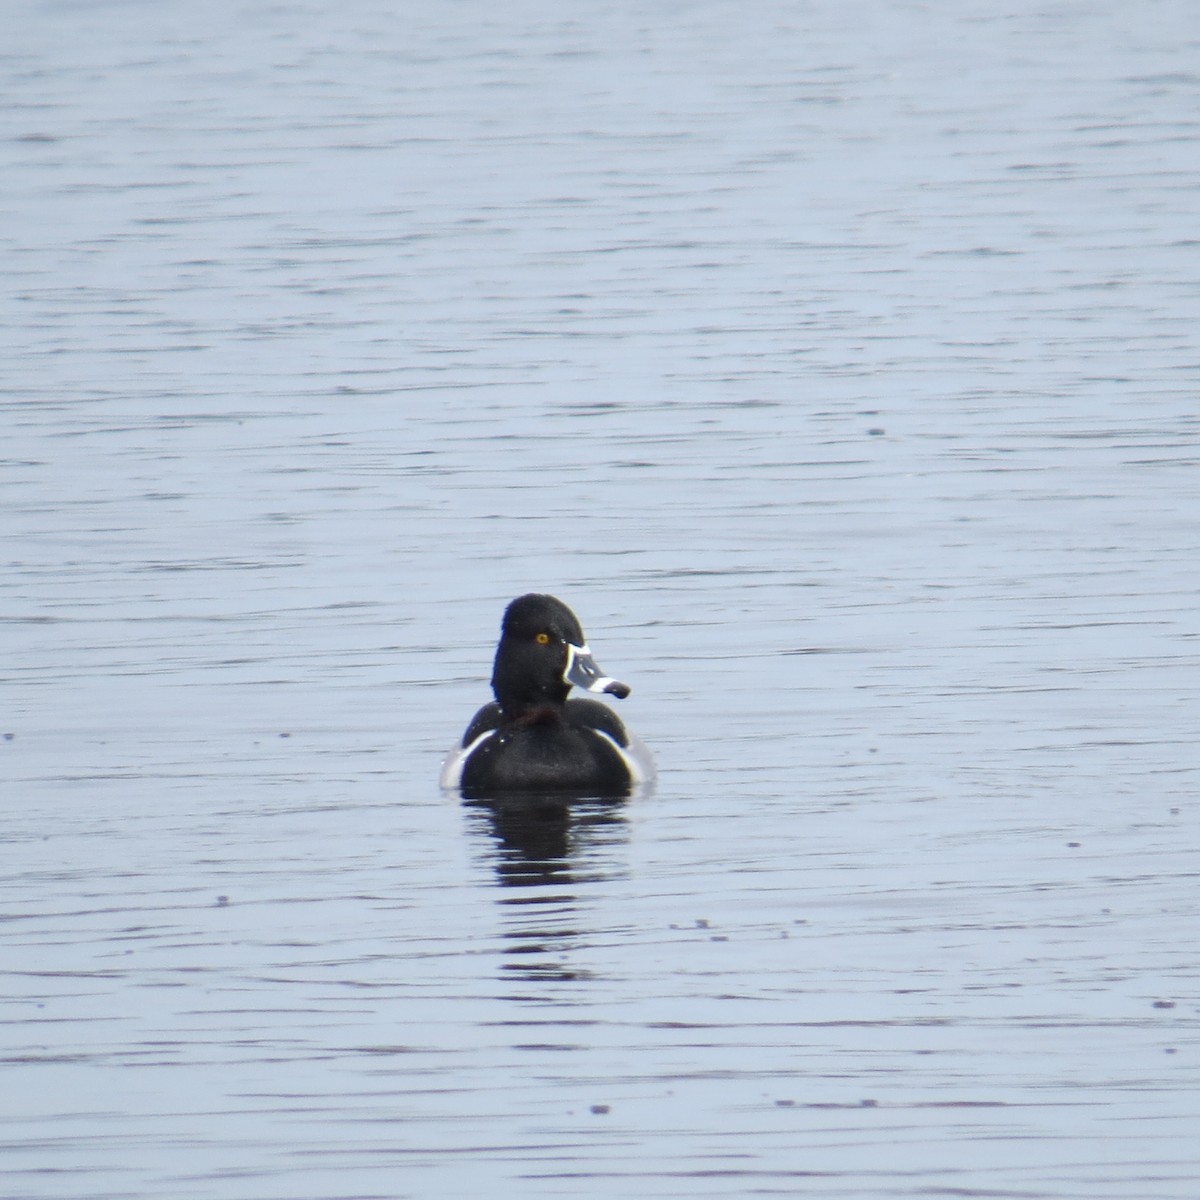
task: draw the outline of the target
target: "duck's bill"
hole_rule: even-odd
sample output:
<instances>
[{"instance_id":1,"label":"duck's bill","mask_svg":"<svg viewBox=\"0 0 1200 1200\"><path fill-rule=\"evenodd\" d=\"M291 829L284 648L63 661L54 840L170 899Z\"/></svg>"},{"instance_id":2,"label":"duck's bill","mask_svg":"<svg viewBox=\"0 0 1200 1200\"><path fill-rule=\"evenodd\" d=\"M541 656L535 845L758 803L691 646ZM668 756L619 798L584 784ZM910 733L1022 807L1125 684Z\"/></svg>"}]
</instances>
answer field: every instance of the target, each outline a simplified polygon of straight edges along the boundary
<instances>
[{"instance_id":1,"label":"duck's bill","mask_svg":"<svg viewBox=\"0 0 1200 1200\"><path fill-rule=\"evenodd\" d=\"M622 699L630 694L631 688L623 682L605 675L593 658L587 646L579 647L569 643L567 662L563 677L565 682L594 693L607 693Z\"/></svg>"}]
</instances>

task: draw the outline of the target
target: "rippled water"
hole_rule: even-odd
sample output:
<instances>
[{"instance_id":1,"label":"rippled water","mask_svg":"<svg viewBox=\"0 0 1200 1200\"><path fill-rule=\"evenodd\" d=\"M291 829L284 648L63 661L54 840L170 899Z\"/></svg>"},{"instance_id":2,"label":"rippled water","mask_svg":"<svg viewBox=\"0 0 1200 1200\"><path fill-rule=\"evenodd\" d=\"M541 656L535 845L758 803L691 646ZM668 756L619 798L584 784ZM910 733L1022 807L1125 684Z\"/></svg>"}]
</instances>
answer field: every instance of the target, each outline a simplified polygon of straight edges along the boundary
<instances>
[{"instance_id":1,"label":"rippled water","mask_svg":"<svg viewBox=\"0 0 1200 1200\"><path fill-rule=\"evenodd\" d=\"M1199 32L1190 3L846 5L487 6L25 4L9 15L4 50L0 483L3 809L0 1193L7 1197L310 1199L447 1196L995 1196L1193 1200L1200 1188L1200 988L1196 721ZM483 699L502 605L534 587L572 603L603 666L635 687L620 713L656 752L659 786L626 802L533 809L459 804L436 790L439 758Z\"/></svg>"}]
</instances>

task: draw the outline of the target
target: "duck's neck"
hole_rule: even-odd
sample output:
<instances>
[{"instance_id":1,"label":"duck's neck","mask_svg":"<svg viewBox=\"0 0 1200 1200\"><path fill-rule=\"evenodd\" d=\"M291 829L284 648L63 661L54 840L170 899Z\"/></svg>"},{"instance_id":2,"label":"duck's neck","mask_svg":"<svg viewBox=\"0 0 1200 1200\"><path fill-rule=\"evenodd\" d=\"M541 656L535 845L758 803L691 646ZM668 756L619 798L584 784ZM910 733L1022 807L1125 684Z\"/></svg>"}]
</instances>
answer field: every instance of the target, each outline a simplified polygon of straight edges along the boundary
<instances>
[{"instance_id":1,"label":"duck's neck","mask_svg":"<svg viewBox=\"0 0 1200 1200\"><path fill-rule=\"evenodd\" d=\"M547 677L543 671L529 670L519 650L508 649L497 652L491 683L496 700L510 719L521 717L530 710L549 709L561 710L568 697L570 685L557 676Z\"/></svg>"}]
</instances>

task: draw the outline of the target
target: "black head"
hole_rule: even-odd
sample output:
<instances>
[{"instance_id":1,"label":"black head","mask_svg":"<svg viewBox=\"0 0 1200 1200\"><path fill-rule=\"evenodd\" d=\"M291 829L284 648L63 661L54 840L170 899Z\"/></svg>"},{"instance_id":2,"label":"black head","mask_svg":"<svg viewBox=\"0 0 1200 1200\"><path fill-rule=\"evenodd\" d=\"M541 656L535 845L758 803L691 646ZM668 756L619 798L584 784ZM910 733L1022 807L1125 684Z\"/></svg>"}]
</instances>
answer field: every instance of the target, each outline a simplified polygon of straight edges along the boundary
<instances>
[{"instance_id":1,"label":"black head","mask_svg":"<svg viewBox=\"0 0 1200 1200\"><path fill-rule=\"evenodd\" d=\"M622 698L630 693L627 686L602 674L589 652L581 625L571 610L554 596L532 593L519 597L510 603L505 613L492 676L492 686L498 703L510 715L535 707L563 705L573 684L594 692L606 692Z\"/></svg>"}]
</instances>

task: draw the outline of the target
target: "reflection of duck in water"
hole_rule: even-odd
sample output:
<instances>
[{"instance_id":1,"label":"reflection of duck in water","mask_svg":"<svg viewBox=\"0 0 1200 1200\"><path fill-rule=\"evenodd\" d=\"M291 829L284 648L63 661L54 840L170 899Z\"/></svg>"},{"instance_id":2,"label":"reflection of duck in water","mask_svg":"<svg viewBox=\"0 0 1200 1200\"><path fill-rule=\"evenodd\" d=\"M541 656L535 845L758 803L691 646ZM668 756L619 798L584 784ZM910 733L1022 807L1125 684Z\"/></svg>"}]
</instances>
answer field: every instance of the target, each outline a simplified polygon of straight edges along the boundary
<instances>
[{"instance_id":1,"label":"reflection of duck in water","mask_svg":"<svg viewBox=\"0 0 1200 1200\"><path fill-rule=\"evenodd\" d=\"M592 699L567 699L572 686L625 698L630 687L603 674L591 655L579 621L567 606L550 595L528 594L515 599L506 609L491 679L496 700L477 711L461 741L442 766L441 783L445 789L458 789L469 799L519 792L549 792L595 796L626 796L634 786L654 778L653 763L644 745L628 732L610 707Z\"/></svg>"},{"instance_id":2,"label":"reflection of duck in water","mask_svg":"<svg viewBox=\"0 0 1200 1200\"><path fill-rule=\"evenodd\" d=\"M543 792L531 795L513 793L499 797L467 801L472 825L491 842L489 856L499 882L505 886L571 886L582 882L615 877L624 871L623 851L628 832L623 810L625 798L586 799Z\"/></svg>"},{"instance_id":3,"label":"reflection of duck in water","mask_svg":"<svg viewBox=\"0 0 1200 1200\"><path fill-rule=\"evenodd\" d=\"M625 876L628 827L625 817L626 797L593 798L543 792L535 794L510 793L488 799L468 800L463 809L479 849L494 871L499 888L496 896L503 929L500 968L504 980L529 984L585 980L595 977L583 948L596 940L595 890L586 885L605 884ZM521 993L529 999L539 993Z\"/></svg>"}]
</instances>

